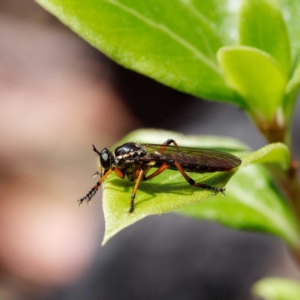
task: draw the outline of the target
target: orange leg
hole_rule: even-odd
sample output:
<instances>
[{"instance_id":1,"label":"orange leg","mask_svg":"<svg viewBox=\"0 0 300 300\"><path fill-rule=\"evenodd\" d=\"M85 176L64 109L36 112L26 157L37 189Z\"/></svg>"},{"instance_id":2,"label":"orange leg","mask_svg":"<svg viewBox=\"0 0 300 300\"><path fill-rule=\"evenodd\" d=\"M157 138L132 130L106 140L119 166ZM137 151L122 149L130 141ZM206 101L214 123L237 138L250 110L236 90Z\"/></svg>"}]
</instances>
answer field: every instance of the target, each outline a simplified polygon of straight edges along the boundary
<instances>
[{"instance_id":1,"label":"orange leg","mask_svg":"<svg viewBox=\"0 0 300 300\"><path fill-rule=\"evenodd\" d=\"M223 196L224 194L225 196L225 188L220 188L214 187L204 184L200 183L196 183L192 178L187 175L187 174L179 164L175 161L171 161L167 163L165 163L158 168L155 172L148 176L143 178L144 181L149 180L157 176L167 169L171 163L175 163L174 164L186 180L190 185L191 185L216 192L221 192Z\"/></svg>"},{"instance_id":2,"label":"orange leg","mask_svg":"<svg viewBox=\"0 0 300 300\"><path fill-rule=\"evenodd\" d=\"M178 152L180 152L180 149L178 145L175 140L171 139L167 139L169 140L165 141L158 151L158 152L163 153L169 145L173 143L176 148L177 148Z\"/></svg>"},{"instance_id":3,"label":"orange leg","mask_svg":"<svg viewBox=\"0 0 300 300\"><path fill-rule=\"evenodd\" d=\"M216 192L221 192L223 196L224 194L225 196L225 188L220 188L214 187L204 184L200 183L196 183L192 178L188 176L181 166L175 161L174 163L177 168L189 184L194 186L199 187L204 189L209 190Z\"/></svg>"},{"instance_id":4,"label":"orange leg","mask_svg":"<svg viewBox=\"0 0 300 300\"><path fill-rule=\"evenodd\" d=\"M122 179L126 178L125 177L125 173L123 173L120 169L116 168L112 168L113 171Z\"/></svg>"},{"instance_id":5,"label":"orange leg","mask_svg":"<svg viewBox=\"0 0 300 300\"><path fill-rule=\"evenodd\" d=\"M125 176L125 175L122 171L117 168L113 168L109 170L108 170L100 179L96 184L85 196L78 200L79 204L79 206L86 200L88 204L89 204L91 200L98 190L98 189L102 183L108 176L113 170L119 177L123 179Z\"/></svg>"},{"instance_id":6,"label":"orange leg","mask_svg":"<svg viewBox=\"0 0 300 300\"><path fill-rule=\"evenodd\" d=\"M169 164L165 162L165 163L160 166L157 170L150 175L143 178L144 182L145 181L149 180L159 175L160 174L169 167L170 164Z\"/></svg>"},{"instance_id":7,"label":"orange leg","mask_svg":"<svg viewBox=\"0 0 300 300\"><path fill-rule=\"evenodd\" d=\"M128 214L131 214L133 212L134 208L134 201L137 190L139 185L142 180L144 181L149 180L155 177L161 173L170 166L168 165L170 164L164 163L163 165L158 168L155 172L150 175L146 177L144 177L144 170L140 169L136 170L135 175L134 173L134 178L137 178L137 182L136 183L131 197L130 208L128 212Z\"/></svg>"},{"instance_id":8,"label":"orange leg","mask_svg":"<svg viewBox=\"0 0 300 300\"><path fill-rule=\"evenodd\" d=\"M146 181L151 179L159 175L160 174L170 166L170 164L174 163L174 164L189 184L203 189L210 190L216 192L221 192L223 196L224 194L225 196L225 188L219 188L200 183L197 183L190 177L187 174L179 164L175 161L168 161L170 162L166 162L160 166L157 170L150 175L143 178L144 172L142 169L137 170L135 174L135 176L137 179L131 198L130 207L128 214L132 213L134 209L134 201L137 190L141 180Z\"/></svg>"},{"instance_id":9,"label":"orange leg","mask_svg":"<svg viewBox=\"0 0 300 300\"><path fill-rule=\"evenodd\" d=\"M139 169L137 177L137 180L135 184L133 192L131 196L130 207L128 213L129 214L131 214L133 212L134 208L134 201L138 187L143 177L144 173L145 172L141 169Z\"/></svg>"}]
</instances>

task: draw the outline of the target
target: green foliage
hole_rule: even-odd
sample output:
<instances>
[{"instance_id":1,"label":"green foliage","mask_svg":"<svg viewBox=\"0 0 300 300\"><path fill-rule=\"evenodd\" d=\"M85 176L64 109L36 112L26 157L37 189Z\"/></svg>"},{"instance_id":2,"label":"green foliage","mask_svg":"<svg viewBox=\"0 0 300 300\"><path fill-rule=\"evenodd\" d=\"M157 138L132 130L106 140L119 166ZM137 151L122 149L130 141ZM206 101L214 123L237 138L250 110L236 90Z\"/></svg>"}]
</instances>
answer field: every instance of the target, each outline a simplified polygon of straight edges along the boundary
<instances>
[{"instance_id":1,"label":"green foliage","mask_svg":"<svg viewBox=\"0 0 300 300\"><path fill-rule=\"evenodd\" d=\"M202 219L215 221L231 228L264 232L275 235L282 239L292 247L296 248L300 241L298 236L299 232L294 218L284 200L274 187L270 176L260 165L252 165L245 168L241 168L228 184L227 189L226 198L219 195L208 201L205 201L195 205L184 207L179 213L198 219Z\"/></svg>"},{"instance_id":2,"label":"green foliage","mask_svg":"<svg viewBox=\"0 0 300 300\"><path fill-rule=\"evenodd\" d=\"M275 0L244 0L241 8L239 30L240 35L238 44L257 48L267 53L274 58L277 62L285 76L288 77L290 71L291 63L290 45L286 26L282 16L280 8ZM258 66L263 70L263 66Z\"/></svg>"},{"instance_id":3,"label":"green foliage","mask_svg":"<svg viewBox=\"0 0 300 300\"><path fill-rule=\"evenodd\" d=\"M256 283L253 288L253 294L257 296L262 297L266 300L300 300L300 286L298 282L281 278L265 278Z\"/></svg>"},{"instance_id":4,"label":"green foliage","mask_svg":"<svg viewBox=\"0 0 300 300\"><path fill-rule=\"evenodd\" d=\"M229 172L221 172L201 174L190 173L196 181L219 187L224 187L234 173L238 171L229 185L225 197L206 190L193 187L188 184L179 172L167 170L149 181L141 183L136 196L136 206L132 215L127 215L131 195L134 183L119 178L115 175L111 176L104 182L103 203L106 225L104 243L119 231L145 217L151 215L167 213L185 207L180 213L193 217L213 220L234 228L249 229L254 229L274 234L286 241L291 247L295 247L299 242L297 229L292 215L282 198L274 188L269 175L260 166L248 166L253 163L276 163L285 169L289 164L289 157L287 147L279 143L269 145L255 152L249 153L247 147L235 140L226 138L185 136L174 132L154 130L138 130L125 137L118 145L128 141L141 141L146 143L163 142L169 138L175 139L179 145L213 149L223 149L229 152L233 152L244 159L241 167ZM204 200L214 197L208 201ZM197 203L196 205L188 206Z\"/></svg>"},{"instance_id":5,"label":"green foliage","mask_svg":"<svg viewBox=\"0 0 300 300\"><path fill-rule=\"evenodd\" d=\"M219 50L218 55L219 64L227 81L228 85L238 92L245 100L250 114L257 119L263 119L271 121L282 101L285 90L287 79L278 63L267 53L252 47L240 46L234 46L230 47L224 47Z\"/></svg>"},{"instance_id":6,"label":"green foliage","mask_svg":"<svg viewBox=\"0 0 300 300\"><path fill-rule=\"evenodd\" d=\"M126 0L36 0L43 6L90 43L120 64L155 79L160 82L181 91L210 100L230 102L241 107L249 114L260 129L269 138L271 133L280 140L286 140L290 121L300 83L300 61L299 57L300 39L299 3L295 0L226 0L222 1L210 0L205 1L185 0L148 1ZM160 176L148 182L142 183L138 192L136 209L131 216L127 216L132 184L113 175L105 182L103 199L106 224L105 242L120 230L151 214L160 214L180 209L180 213L197 218L214 220L232 228L253 229L274 234L282 238L292 247L299 247L298 231L293 216L281 196L273 186L270 176L261 166L254 165L246 166L255 162L267 163L275 163L286 169L289 165L289 155L286 147L281 144L273 144L252 153L248 153L245 146L236 141L222 138L187 137L168 132L150 130L134 132L124 139L158 143L171 137L177 139L180 144L199 147L225 148L230 151L239 149L238 153L243 159L243 165L228 185L228 191L225 198L218 195L209 201L202 201L214 196L214 193L189 186L178 172L166 171ZM219 187L224 187L237 170L230 172L196 175L194 179Z\"/></svg>"},{"instance_id":7,"label":"green foliage","mask_svg":"<svg viewBox=\"0 0 300 300\"><path fill-rule=\"evenodd\" d=\"M239 2L232 0L217 1L173 0L162 1L156 0L147 1L125 0L88 0L83 2L78 0L36 0L90 43L124 66L144 74L174 88L206 99L230 102L234 103L248 111L256 123L270 123L274 117L288 123L293 109L300 82L298 53L300 45L299 40L300 29L297 0L244 0ZM247 48L232 47L233 44L251 47ZM218 50L220 67L216 58ZM232 48L221 48L228 45Z\"/></svg>"},{"instance_id":8,"label":"green foliage","mask_svg":"<svg viewBox=\"0 0 300 300\"><path fill-rule=\"evenodd\" d=\"M204 12L190 1L137 1L129 0L125 1L109 0L87 0L83 2L78 0L39 0L38 2L54 14L81 36L120 64L146 75L177 89L210 99L226 100L232 102L239 102L239 97L226 86L217 64L215 54L222 44L213 22L207 18L207 11L211 10L208 15L213 15L219 8L212 5L203 5Z\"/></svg>"}]
</instances>

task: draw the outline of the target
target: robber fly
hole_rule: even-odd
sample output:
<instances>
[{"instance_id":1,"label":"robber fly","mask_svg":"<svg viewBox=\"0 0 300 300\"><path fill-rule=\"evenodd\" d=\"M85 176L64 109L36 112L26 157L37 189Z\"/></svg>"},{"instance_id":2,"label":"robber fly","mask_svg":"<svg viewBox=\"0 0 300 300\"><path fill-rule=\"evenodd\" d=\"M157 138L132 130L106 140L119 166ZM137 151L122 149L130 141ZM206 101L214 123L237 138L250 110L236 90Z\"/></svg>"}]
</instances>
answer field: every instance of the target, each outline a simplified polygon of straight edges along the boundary
<instances>
[{"instance_id":1,"label":"robber fly","mask_svg":"<svg viewBox=\"0 0 300 300\"><path fill-rule=\"evenodd\" d=\"M241 164L241 160L237 157L231 154L214 150L202 149L187 147L180 147L173 139L169 139L161 145L153 144L141 144L130 142L124 144L116 148L114 154L105 147L100 153L93 144L93 150L99 155L101 166L100 179L92 189L85 196L78 200L80 206L85 200L89 203L102 183L110 173L114 172L123 180L126 175L129 181L136 181L131 197L130 206L128 213L131 214L134 209L134 201L138 187L141 181L147 181L157 176L167 169L179 171L190 185L215 192L216 193L221 192L224 196L225 188L221 188L215 187L201 183L197 183L185 172L202 173L210 173L220 171L229 171L237 167ZM147 175L151 168L157 168L151 175Z\"/></svg>"}]
</instances>

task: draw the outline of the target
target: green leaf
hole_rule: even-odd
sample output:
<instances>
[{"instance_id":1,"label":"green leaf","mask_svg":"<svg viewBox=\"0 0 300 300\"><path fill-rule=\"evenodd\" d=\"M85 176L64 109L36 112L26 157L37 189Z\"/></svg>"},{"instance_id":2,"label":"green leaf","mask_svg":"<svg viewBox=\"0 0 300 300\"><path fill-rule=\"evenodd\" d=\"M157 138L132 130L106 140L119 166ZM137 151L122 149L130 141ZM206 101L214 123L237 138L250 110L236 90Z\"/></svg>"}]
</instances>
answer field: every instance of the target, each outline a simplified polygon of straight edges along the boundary
<instances>
[{"instance_id":1,"label":"green leaf","mask_svg":"<svg viewBox=\"0 0 300 300\"><path fill-rule=\"evenodd\" d=\"M297 59L299 54L300 48L300 41L299 37L300 33L300 28L299 7L299 1L297 0L277 0L280 4L284 19L286 23L288 31L289 38L291 46L293 60Z\"/></svg>"},{"instance_id":2,"label":"green leaf","mask_svg":"<svg viewBox=\"0 0 300 300\"><path fill-rule=\"evenodd\" d=\"M225 78L229 86L236 90L244 99L252 116L256 119L261 119L269 121L273 118L276 111L281 104L283 98L287 80L277 62L268 54L255 48L244 46L233 46L231 47L224 47L219 50L217 55L219 64L223 72Z\"/></svg>"},{"instance_id":3,"label":"green leaf","mask_svg":"<svg viewBox=\"0 0 300 300\"><path fill-rule=\"evenodd\" d=\"M299 234L295 220L290 210L282 197L274 187L273 183L270 176L265 169L258 165L251 165L240 169L231 180L227 186L226 198L218 195L211 200L202 202L192 206L187 206L180 210L180 213L195 218L216 221L228 227L246 230L258 231L275 235L284 240L290 247L295 248L300 245Z\"/></svg>"},{"instance_id":4,"label":"green leaf","mask_svg":"<svg viewBox=\"0 0 300 300\"><path fill-rule=\"evenodd\" d=\"M300 58L299 60L296 64L296 67L294 71L293 69L292 75L287 85L286 90L283 108L285 119L290 120L291 120L291 116L293 112L297 99L297 97L300 85Z\"/></svg>"},{"instance_id":5,"label":"green leaf","mask_svg":"<svg viewBox=\"0 0 300 300\"><path fill-rule=\"evenodd\" d=\"M212 24L214 31L218 36L221 41L222 45L231 45L237 43L238 35L238 14L241 5L241 1L231 0L218 1L212 0L203 1L191 0L184 0L183 3L187 5L190 10L201 19L206 22ZM175 3L170 1L169 3Z\"/></svg>"},{"instance_id":6,"label":"green leaf","mask_svg":"<svg viewBox=\"0 0 300 300\"><path fill-rule=\"evenodd\" d=\"M113 236L121 230L143 218L150 215L158 215L172 211L192 203L195 203L214 196L213 192L189 186L181 174L171 170L166 170L163 173L147 182L141 182L135 199L136 205L133 214L127 215L129 208L129 204L134 184L126 180L122 180L115 175L110 176L104 183L103 188L103 207L106 227L103 245ZM145 143L162 143L171 138L175 139L178 144L182 146L222 149L229 151L246 151L247 148L241 143L232 139L226 138L186 136L175 132L155 130L137 130L127 136L115 146L121 145L123 142L134 141ZM201 177L201 182L218 187L224 187L236 170L229 172L220 172L208 174L193 174L193 178L198 182Z\"/></svg>"},{"instance_id":7,"label":"green leaf","mask_svg":"<svg viewBox=\"0 0 300 300\"><path fill-rule=\"evenodd\" d=\"M280 65L286 77L289 75L291 66L290 45L286 25L283 19L280 7L279 8L278 3L273 0L244 0L241 8L239 29L240 35L240 44L257 48L270 54Z\"/></svg>"},{"instance_id":8,"label":"green leaf","mask_svg":"<svg viewBox=\"0 0 300 300\"><path fill-rule=\"evenodd\" d=\"M284 114L286 120L292 120L291 116L294 109L300 84L300 58L299 60L300 52L300 41L299 37L300 33L299 2L298 0L279 0L282 10L284 19L285 19L287 27L290 40L292 56L293 66L292 70L290 74L290 79L286 89L286 93L284 107Z\"/></svg>"},{"instance_id":9,"label":"green leaf","mask_svg":"<svg viewBox=\"0 0 300 300\"><path fill-rule=\"evenodd\" d=\"M280 166L283 170L288 170L289 167L291 162L290 161L290 156L288 148L285 144L281 143L274 143L266 146L250 154L243 158L243 163L241 165L246 166L252 163L275 163Z\"/></svg>"},{"instance_id":10,"label":"green leaf","mask_svg":"<svg viewBox=\"0 0 300 300\"><path fill-rule=\"evenodd\" d=\"M265 196L267 205L275 199L274 207L278 210L274 213L277 218L270 220L264 220L265 216L251 218L251 208L249 213L245 209L241 211L235 210L237 200L233 204L231 213L235 212L237 216L236 220L227 214L226 218L232 222L238 224L237 228L242 227L241 223L245 224L258 222L258 226L265 226L267 232L277 233L279 226L281 236L292 246L299 241L292 216L277 192L270 187L271 183L265 182L269 179L263 170L249 174L241 169L237 174L241 173L242 186L238 190L228 187L226 197L216 196L213 192L196 188L188 185L180 173L168 169L160 175L146 182L141 182L136 197L136 206L132 215L127 215L131 195L134 183L120 179L115 175L110 176L104 183L103 190L103 205L106 227L103 245L113 236L121 230L143 218L150 215L167 213L185 207L189 209L187 205L198 203L208 204L212 201L221 201L209 208L208 213L212 220L222 222L222 218L214 217L224 213L222 207L231 201L233 192L237 191L236 197L243 196L243 186L246 182L248 194L245 201L251 201L254 196L258 201L263 188L267 189ZM179 145L183 146L217 149L238 154L245 155L248 151L247 147L241 143L232 139L216 137L204 137L186 136L173 132L154 130L138 130L125 137L118 145L130 141L135 141L149 143L162 143L170 138L175 139ZM282 166L287 165L289 159L286 147L281 144L267 146L251 154L247 155L243 161L243 166L255 162L280 162ZM200 174L191 174L196 181L223 188L238 168L232 171ZM189 211L183 212L192 216L197 212L192 205ZM259 205L254 201L257 208L263 208L266 212L265 205ZM245 212L251 220L240 218ZM273 216L272 208L268 208L269 214ZM201 202L214 196L216 197L208 201ZM263 174L260 178L257 174Z\"/></svg>"},{"instance_id":11,"label":"green leaf","mask_svg":"<svg viewBox=\"0 0 300 300\"><path fill-rule=\"evenodd\" d=\"M267 171L260 165L249 165L255 163L275 163L284 169L287 169L290 163L290 156L287 148L284 144L278 143L270 144L254 152L243 157L243 161L242 166L227 186L227 192L225 198L218 195L209 201L202 202L192 206L183 207L179 212L190 217L217 221L226 226L238 229L262 231L268 233L278 236L293 248L299 246L300 240L298 236L299 232L294 217L283 198L274 187L271 177Z\"/></svg>"},{"instance_id":12,"label":"green leaf","mask_svg":"<svg viewBox=\"0 0 300 300\"><path fill-rule=\"evenodd\" d=\"M223 20L227 19L226 24L230 24L229 18L232 8L225 3L216 5L212 0L199 3L191 0L183 1L178 0L170 1L153 0L149 1L125 0L37 0L37 2L56 16L64 23L90 43L113 59L124 66L146 75L178 90L209 99L233 102L242 105L242 99L225 84L216 61L216 52L222 45L221 39L222 33L218 28ZM229 36L226 40L233 40Z\"/></svg>"},{"instance_id":13,"label":"green leaf","mask_svg":"<svg viewBox=\"0 0 300 300\"><path fill-rule=\"evenodd\" d=\"M124 66L146 75L174 88L206 99L233 102L245 108L245 104L238 94L226 86L216 63L215 54L221 46L237 44L238 40L238 13L242 2L234 0L215 1L211 0L204 1L186 0L163 1L157 0L148 1L126 0L89 0L85 1L73 0L35 0L55 15L64 23L97 48ZM281 63L287 59L287 52L282 49L282 59L279 51L280 45L275 41L282 40L281 47L287 49L289 45L284 42L284 29L280 27L282 23L280 13L272 1L267 8L266 0L264 0L264 5L260 6L259 22L264 21L262 15L264 11L267 15L279 35L270 34L268 40L262 48L269 52ZM294 69L296 68L295 61L299 53L300 43L300 21L297 0L279 0L290 37ZM243 41L248 33L251 41L252 27L247 31L243 23ZM295 102L295 93L287 95L286 100ZM269 33L263 27L259 32L264 32L264 37ZM254 21L253 15L248 13L250 23ZM256 20L256 10L253 13ZM273 28L268 27L271 33ZM274 48L268 50L269 46Z\"/></svg>"},{"instance_id":14,"label":"green leaf","mask_svg":"<svg viewBox=\"0 0 300 300\"><path fill-rule=\"evenodd\" d=\"M300 300L300 286L299 282L292 280L280 278L265 278L256 283L253 287L252 291L255 296L262 297L266 300Z\"/></svg>"},{"instance_id":15,"label":"green leaf","mask_svg":"<svg viewBox=\"0 0 300 300\"><path fill-rule=\"evenodd\" d=\"M300 32L300 21L299 14L300 16L299 5L299 0L279 0L282 11L287 27L291 46L293 71L290 74L290 79L286 89L286 94L284 106L284 110L285 118L291 120L291 115L295 105L300 84L300 38L299 40Z\"/></svg>"}]
</instances>

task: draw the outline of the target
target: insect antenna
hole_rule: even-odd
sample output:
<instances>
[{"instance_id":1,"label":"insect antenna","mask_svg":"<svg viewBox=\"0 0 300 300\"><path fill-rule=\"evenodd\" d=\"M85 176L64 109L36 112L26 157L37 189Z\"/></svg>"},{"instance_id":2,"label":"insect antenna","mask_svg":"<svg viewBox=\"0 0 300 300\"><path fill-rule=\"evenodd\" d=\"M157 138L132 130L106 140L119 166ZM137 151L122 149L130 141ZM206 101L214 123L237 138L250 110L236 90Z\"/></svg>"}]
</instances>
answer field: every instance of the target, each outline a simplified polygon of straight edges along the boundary
<instances>
[{"instance_id":1,"label":"insect antenna","mask_svg":"<svg viewBox=\"0 0 300 300\"><path fill-rule=\"evenodd\" d=\"M100 157L101 154L92 143L93 149L94 153L95 151Z\"/></svg>"}]
</instances>

